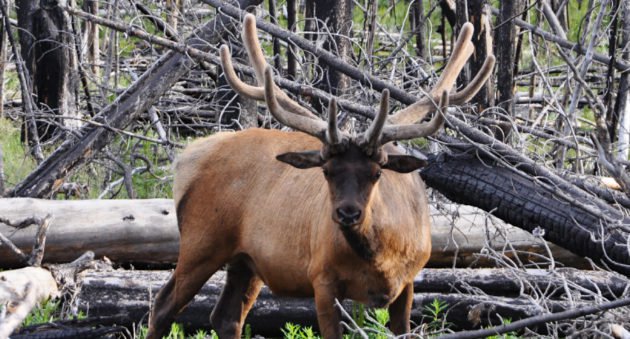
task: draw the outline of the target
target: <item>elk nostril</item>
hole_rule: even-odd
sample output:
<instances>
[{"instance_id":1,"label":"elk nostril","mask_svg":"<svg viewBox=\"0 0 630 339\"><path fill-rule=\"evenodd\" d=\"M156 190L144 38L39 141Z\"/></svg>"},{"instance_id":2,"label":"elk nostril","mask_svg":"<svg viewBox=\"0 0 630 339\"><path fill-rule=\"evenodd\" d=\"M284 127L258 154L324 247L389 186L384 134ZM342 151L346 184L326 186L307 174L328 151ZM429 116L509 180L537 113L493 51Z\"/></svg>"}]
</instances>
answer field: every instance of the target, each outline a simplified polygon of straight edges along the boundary
<instances>
[{"instance_id":1,"label":"elk nostril","mask_svg":"<svg viewBox=\"0 0 630 339\"><path fill-rule=\"evenodd\" d=\"M350 207L341 207L337 209L337 214L341 222L345 224L352 224L357 222L361 215L361 210Z\"/></svg>"}]
</instances>

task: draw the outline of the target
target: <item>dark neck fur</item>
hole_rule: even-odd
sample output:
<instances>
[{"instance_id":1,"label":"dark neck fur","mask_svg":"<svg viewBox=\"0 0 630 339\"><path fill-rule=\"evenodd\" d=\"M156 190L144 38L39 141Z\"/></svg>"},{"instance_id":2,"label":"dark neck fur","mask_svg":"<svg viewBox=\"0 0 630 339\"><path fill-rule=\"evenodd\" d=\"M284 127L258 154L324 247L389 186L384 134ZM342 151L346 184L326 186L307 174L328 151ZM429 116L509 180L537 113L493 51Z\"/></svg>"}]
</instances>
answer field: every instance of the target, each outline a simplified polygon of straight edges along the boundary
<instances>
[{"instance_id":1,"label":"dark neck fur","mask_svg":"<svg viewBox=\"0 0 630 339\"><path fill-rule=\"evenodd\" d=\"M355 229L351 226L340 226L343 235L347 242L356 254L362 259L367 261L371 261L374 257L374 250L371 248L370 243L366 236L362 234Z\"/></svg>"}]
</instances>

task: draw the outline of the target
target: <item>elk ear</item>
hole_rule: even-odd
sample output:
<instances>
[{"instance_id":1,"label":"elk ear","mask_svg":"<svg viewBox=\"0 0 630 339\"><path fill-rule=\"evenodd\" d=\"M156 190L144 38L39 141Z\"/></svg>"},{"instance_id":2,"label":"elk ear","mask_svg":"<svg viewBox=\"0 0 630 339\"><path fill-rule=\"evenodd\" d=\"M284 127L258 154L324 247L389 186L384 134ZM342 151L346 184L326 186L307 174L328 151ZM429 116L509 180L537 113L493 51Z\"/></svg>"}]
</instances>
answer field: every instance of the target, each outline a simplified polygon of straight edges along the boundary
<instances>
[{"instance_id":1,"label":"elk ear","mask_svg":"<svg viewBox=\"0 0 630 339\"><path fill-rule=\"evenodd\" d=\"M416 170L426 166L429 163L425 160L413 156L407 155L391 155L391 153L388 157L387 162L382 168L392 170L401 173L408 173Z\"/></svg>"},{"instance_id":2,"label":"elk ear","mask_svg":"<svg viewBox=\"0 0 630 339\"><path fill-rule=\"evenodd\" d=\"M294 167L301 169L306 169L314 167L320 167L325 163L321 156L321 151L305 151L303 152L290 152L278 155L276 159L280 161L288 164Z\"/></svg>"}]
</instances>

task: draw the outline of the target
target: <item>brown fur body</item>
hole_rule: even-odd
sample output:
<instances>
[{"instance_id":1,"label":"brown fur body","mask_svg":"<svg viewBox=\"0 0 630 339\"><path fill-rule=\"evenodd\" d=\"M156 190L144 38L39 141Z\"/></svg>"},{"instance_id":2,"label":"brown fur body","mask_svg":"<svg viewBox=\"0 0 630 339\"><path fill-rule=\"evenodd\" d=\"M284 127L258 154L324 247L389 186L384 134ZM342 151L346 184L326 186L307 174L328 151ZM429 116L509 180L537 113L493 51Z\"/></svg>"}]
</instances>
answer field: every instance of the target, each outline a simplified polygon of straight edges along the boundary
<instances>
[{"instance_id":1,"label":"brown fur body","mask_svg":"<svg viewBox=\"0 0 630 339\"><path fill-rule=\"evenodd\" d=\"M176 312L183 308L216 270L229 263L227 285L211 318L213 326L221 338L239 336L242 323L263 282L279 295L306 297L315 296L321 330L325 337L337 337L341 331L337 328L325 328L331 319L338 322L338 316L320 311L335 298L348 298L373 306L390 306L393 331L402 333L409 330L409 307L411 302L413 278L428 260L431 251L429 214L424 185L417 173L403 174L385 170L372 191L362 223L352 227L365 240L375 255L367 260L357 255L341 232L340 225L333 221L328 185L321 168L297 169L275 159L278 154L320 149L322 145L318 139L299 132L284 132L273 130L252 129L239 132L220 133L194 142L182 153L176 165L174 193L181 236L179 261L174 275L157 297L152 324L170 323ZM161 334L163 329L151 327L151 336ZM386 146L390 153L394 147Z\"/></svg>"}]
</instances>

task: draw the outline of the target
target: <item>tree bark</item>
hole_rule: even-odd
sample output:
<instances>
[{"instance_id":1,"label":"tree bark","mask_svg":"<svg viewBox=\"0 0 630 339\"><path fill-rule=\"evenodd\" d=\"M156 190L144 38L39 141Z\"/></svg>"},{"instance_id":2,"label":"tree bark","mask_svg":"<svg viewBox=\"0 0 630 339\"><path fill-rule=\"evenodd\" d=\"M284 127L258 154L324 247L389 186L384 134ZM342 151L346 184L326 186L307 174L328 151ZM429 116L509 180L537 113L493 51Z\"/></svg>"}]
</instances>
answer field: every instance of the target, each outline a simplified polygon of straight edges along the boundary
<instances>
[{"instance_id":1,"label":"tree bark","mask_svg":"<svg viewBox=\"0 0 630 339\"><path fill-rule=\"evenodd\" d=\"M8 63L7 56L8 46L7 33L4 28L4 25L0 24L0 79L4 79L6 67ZM0 118L4 118L4 103L5 91L4 80L0 84ZM6 13L9 13L11 5L10 0L7 0L4 4Z\"/></svg>"},{"instance_id":2,"label":"tree bark","mask_svg":"<svg viewBox=\"0 0 630 339\"><path fill-rule=\"evenodd\" d=\"M332 51L341 60L347 61L352 53L351 36L352 38L352 13L354 5L353 0L307 0L307 6L311 8L312 19L326 24L327 30L335 35L333 39L327 38L322 47L325 50ZM349 80L347 76L337 70L328 67L324 61L319 63L325 65L323 78L318 87L336 95L341 94L349 84ZM319 34L326 34L323 30Z\"/></svg>"},{"instance_id":3,"label":"tree bark","mask_svg":"<svg viewBox=\"0 0 630 339\"><path fill-rule=\"evenodd\" d=\"M85 200L57 201L13 198L0 200L0 216L12 221L23 220L28 217L43 217L51 213L50 226L47 237L44 261L48 263L59 263L71 261L85 251L93 251L99 258L105 256L117 264L131 263L137 266L143 264L172 264L176 262L179 248L179 234L172 200L166 199L138 200ZM483 248L501 252L508 245L513 249L503 254L513 258L520 252L519 260L546 265L546 259L538 259L547 255L545 243L514 227L507 226L496 229L480 227L487 216L472 207L458 208L454 205L441 205L440 210L432 209L432 234L433 250L429 267L466 267L470 265L491 267L497 265L492 257L479 254ZM34 243L36 228L32 227L19 230L0 224L0 233L6 235L17 247L28 252ZM565 264L580 267L587 267L585 261L556 246L550 245L556 260ZM21 261L6 248L0 245L0 267L17 267ZM450 215L459 215L454 221Z\"/></svg>"},{"instance_id":4,"label":"tree bark","mask_svg":"<svg viewBox=\"0 0 630 339\"><path fill-rule=\"evenodd\" d=\"M615 113L619 122L617 129L617 158L624 161L628 159L630 148L630 71L620 74L619 85L615 107ZM626 47L630 45L630 0L624 0L622 4L621 37L620 46L626 46L622 55L622 59L626 60L630 60L630 49Z\"/></svg>"},{"instance_id":5,"label":"tree bark","mask_svg":"<svg viewBox=\"0 0 630 339\"><path fill-rule=\"evenodd\" d=\"M84 36L83 40L85 47L84 51L82 52L85 56L91 70L95 77L99 76L100 55L99 34L99 28L97 24L92 22L86 21L83 27ZM99 4L99 0L87 0L83 2L83 10L91 14L98 15Z\"/></svg>"},{"instance_id":6,"label":"tree bark","mask_svg":"<svg viewBox=\"0 0 630 339\"><path fill-rule=\"evenodd\" d=\"M98 122L107 122L112 128L123 128L133 121L137 116L145 111L183 75L194 65L194 61L180 53L169 51L160 59L111 104L103 109L94 120ZM87 125L78 130L81 140L70 139L65 142L10 192L10 196L39 197L48 197L62 184L66 176L109 143L116 134L111 130ZM228 22L218 23L226 18L220 17L208 23L198 31L194 33L187 40L187 44L205 51L211 46L217 43L222 33L232 25ZM239 6L243 8L260 3L262 0L239 0Z\"/></svg>"},{"instance_id":7,"label":"tree bark","mask_svg":"<svg viewBox=\"0 0 630 339\"><path fill-rule=\"evenodd\" d=\"M413 0L412 9L412 19L411 26L414 34L416 38L416 56L421 60L426 61L427 57L427 37L425 36L426 26L424 10L424 5L422 0Z\"/></svg>"},{"instance_id":8,"label":"tree bark","mask_svg":"<svg viewBox=\"0 0 630 339\"><path fill-rule=\"evenodd\" d=\"M33 49L35 58L33 71L34 83L34 92L37 96L37 102L40 110L50 115L49 119L37 119L37 126L39 137L42 142L49 140L58 132L59 126L64 126L74 129L78 127L78 109L75 104L75 96L77 81L77 59L75 53L73 32L68 15L58 5L57 0L40 0L40 7L33 14L34 19L32 33L35 40L29 48Z\"/></svg>"},{"instance_id":9,"label":"tree bark","mask_svg":"<svg viewBox=\"0 0 630 339\"><path fill-rule=\"evenodd\" d=\"M478 73L488 55L493 55L493 42L490 21L491 14L489 12L489 8L486 0L468 0L469 12L469 20L473 25L476 33L473 35L472 42L475 47L475 51L471 57L470 61L470 74L474 75ZM487 81L485 85L475 96L472 100L478 107L479 113L489 107L494 106L494 81Z\"/></svg>"},{"instance_id":10,"label":"tree bark","mask_svg":"<svg viewBox=\"0 0 630 339\"><path fill-rule=\"evenodd\" d=\"M500 7L500 14L498 18L499 27L495 31L495 44L494 49L496 53L497 61L497 102L499 106L508 117L514 117L514 92L515 80L516 50L517 28L514 20L522 10L522 0L517 0L513 1L502 1ZM510 132L509 128L502 128L502 135L495 135L500 140L505 140Z\"/></svg>"}]
</instances>

